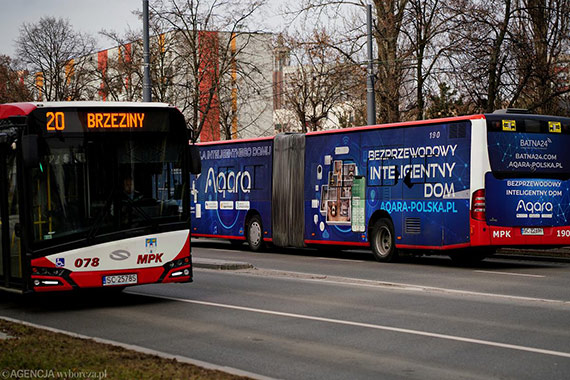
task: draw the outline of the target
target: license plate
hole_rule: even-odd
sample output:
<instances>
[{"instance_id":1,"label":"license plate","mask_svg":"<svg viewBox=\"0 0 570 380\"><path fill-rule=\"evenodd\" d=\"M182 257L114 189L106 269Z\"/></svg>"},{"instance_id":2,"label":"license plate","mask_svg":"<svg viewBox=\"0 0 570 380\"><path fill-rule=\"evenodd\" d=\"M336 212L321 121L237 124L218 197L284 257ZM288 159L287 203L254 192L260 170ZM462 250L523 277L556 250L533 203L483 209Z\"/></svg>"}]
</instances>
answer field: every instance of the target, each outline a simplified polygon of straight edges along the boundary
<instances>
[{"instance_id":1,"label":"license plate","mask_svg":"<svg viewBox=\"0 0 570 380\"><path fill-rule=\"evenodd\" d=\"M105 286L122 285L137 284L138 280L138 278L137 274L126 274L124 275L117 275L103 276L102 281L102 285Z\"/></svg>"},{"instance_id":2,"label":"license plate","mask_svg":"<svg viewBox=\"0 0 570 380\"><path fill-rule=\"evenodd\" d=\"M532 236L542 236L544 233L543 228L522 228L521 230L521 234L523 235Z\"/></svg>"}]
</instances>

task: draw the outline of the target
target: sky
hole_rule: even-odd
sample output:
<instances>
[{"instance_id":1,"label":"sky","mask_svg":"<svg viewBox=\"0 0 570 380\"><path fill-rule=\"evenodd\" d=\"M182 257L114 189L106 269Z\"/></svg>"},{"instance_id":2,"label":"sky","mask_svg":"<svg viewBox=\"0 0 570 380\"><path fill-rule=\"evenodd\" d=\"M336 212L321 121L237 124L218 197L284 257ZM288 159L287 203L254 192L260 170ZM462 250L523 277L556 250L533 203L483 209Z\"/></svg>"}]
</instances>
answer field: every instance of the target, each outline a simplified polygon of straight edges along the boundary
<instances>
[{"instance_id":1,"label":"sky","mask_svg":"<svg viewBox=\"0 0 570 380\"><path fill-rule=\"evenodd\" d=\"M121 36L128 30L142 30L142 25L137 16L132 14L133 10L142 10L142 0L0 0L0 55L8 55L15 58L15 41L19 35L19 30L23 23L37 23L41 17L51 16L52 17L68 19L74 30L80 32L87 33L96 38L100 49L113 48L113 42L97 34L103 29L118 32Z\"/></svg>"},{"instance_id":2,"label":"sky","mask_svg":"<svg viewBox=\"0 0 570 380\"><path fill-rule=\"evenodd\" d=\"M133 15L132 10L142 10L142 0L0 0L0 55L8 55L15 58L15 40L19 35L19 30L23 23L37 23L41 17L50 16L69 20L74 30L90 34L97 39L99 47L103 49L112 46L112 42L103 37L99 37L98 32L102 29L113 30L123 35L130 28L134 30L142 30L142 25L137 16Z\"/></svg>"}]
</instances>

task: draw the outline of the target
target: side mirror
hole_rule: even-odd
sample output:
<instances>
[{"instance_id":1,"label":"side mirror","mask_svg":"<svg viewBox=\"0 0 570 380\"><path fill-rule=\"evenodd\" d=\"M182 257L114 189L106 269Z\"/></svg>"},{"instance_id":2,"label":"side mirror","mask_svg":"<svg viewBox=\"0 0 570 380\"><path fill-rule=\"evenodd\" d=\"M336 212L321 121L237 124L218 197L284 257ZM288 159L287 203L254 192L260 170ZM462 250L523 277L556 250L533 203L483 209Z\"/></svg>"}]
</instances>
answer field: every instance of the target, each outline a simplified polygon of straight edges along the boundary
<instances>
[{"instance_id":1,"label":"side mirror","mask_svg":"<svg viewBox=\"0 0 570 380\"><path fill-rule=\"evenodd\" d=\"M24 135L21 142L22 150L23 160L25 167L32 168L30 167L35 167L39 164L38 141L38 135Z\"/></svg>"},{"instance_id":2,"label":"side mirror","mask_svg":"<svg viewBox=\"0 0 570 380\"><path fill-rule=\"evenodd\" d=\"M189 148L189 153L190 162L189 163L190 173L196 175L201 173L201 162L200 153L197 145L190 145Z\"/></svg>"}]
</instances>

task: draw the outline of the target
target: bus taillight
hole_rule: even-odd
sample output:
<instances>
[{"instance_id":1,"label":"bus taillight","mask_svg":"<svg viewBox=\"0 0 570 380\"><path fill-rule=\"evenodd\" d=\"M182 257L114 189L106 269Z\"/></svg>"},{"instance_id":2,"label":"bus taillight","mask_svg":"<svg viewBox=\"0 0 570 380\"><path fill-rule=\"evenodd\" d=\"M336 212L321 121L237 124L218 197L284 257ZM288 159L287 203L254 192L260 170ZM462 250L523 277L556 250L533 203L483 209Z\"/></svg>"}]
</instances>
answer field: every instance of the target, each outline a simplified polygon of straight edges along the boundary
<instances>
[{"instance_id":1,"label":"bus taillight","mask_svg":"<svg viewBox=\"0 0 570 380\"><path fill-rule=\"evenodd\" d=\"M474 219L484 221L485 219L486 204L485 203L485 189L477 189L473 194L472 198L472 202L471 217Z\"/></svg>"}]
</instances>

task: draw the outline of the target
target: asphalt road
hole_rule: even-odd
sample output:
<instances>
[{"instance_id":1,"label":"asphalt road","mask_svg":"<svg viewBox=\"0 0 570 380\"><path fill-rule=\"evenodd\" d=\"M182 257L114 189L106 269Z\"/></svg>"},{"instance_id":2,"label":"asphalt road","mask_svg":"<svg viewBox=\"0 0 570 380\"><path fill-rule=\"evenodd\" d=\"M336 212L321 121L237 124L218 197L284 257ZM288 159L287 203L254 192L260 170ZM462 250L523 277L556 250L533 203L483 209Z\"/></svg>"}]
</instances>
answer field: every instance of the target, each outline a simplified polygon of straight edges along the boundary
<instances>
[{"instance_id":1,"label":"asphalt road","mask_svg":"<svg viewBox=\"0 0 570 380\"><path fill-rule=\"evenodd\" d=\"M292 250L252 253L232 248L227 244L208 242L194 245L195 262L210 259L249 262L256 268L236 271L195 269L193 284L153 285L129 288L122 294L102 297L62 296L23 298L1 293L0 315L87 335L152 349L274 378L297 379L567 379L570 372L570 263L490 259L475 267L458 267L445 257L411 258L395 265L374 262L370 253L305 250Z\"/></svg>"}]
</instances>

